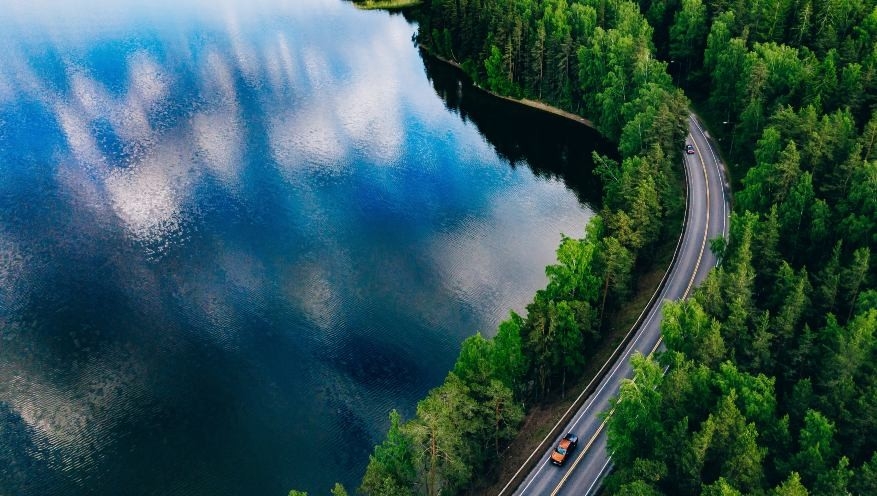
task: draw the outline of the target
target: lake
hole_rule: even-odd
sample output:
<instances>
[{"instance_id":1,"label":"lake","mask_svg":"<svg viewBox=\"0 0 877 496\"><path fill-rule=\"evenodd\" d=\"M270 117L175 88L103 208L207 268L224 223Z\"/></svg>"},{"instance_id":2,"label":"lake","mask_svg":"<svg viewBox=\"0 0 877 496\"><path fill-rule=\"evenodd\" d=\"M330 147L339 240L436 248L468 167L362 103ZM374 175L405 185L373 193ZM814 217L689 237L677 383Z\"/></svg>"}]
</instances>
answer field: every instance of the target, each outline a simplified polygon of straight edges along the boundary
<instances>
[{"instance_id":1,"label":"lake","mask_svg":"<svg viewBox=\"0 0 877 496\"><path fill-rule=\"evenodd\" d=\"M410 418L417 401L442 380L455 361L461 340L479 330L490 336L511 308L520 312L540 287L562 233L579 237L599 200L599 185L591 173L591 151L608 149L590 129L490 97L460 78L458 71L422 56L411 40L417 28L400 15L360 11L340 0L266 0L243 4L186 0L69 2L6 0L0 14L0 297L0 495L284 495L293 488L325 495L335 480L355 489L374 445L382 440L391 408Z\"/></svg>"}]
</instances>

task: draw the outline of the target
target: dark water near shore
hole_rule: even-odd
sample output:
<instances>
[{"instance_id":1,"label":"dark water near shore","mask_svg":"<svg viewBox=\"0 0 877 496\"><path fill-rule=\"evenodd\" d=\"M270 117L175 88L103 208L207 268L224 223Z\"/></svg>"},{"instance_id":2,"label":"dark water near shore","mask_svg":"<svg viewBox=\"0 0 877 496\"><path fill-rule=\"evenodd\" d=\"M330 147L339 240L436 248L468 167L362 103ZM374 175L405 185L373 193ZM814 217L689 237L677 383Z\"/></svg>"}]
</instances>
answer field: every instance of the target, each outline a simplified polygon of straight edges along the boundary
<instances>
[{"instance_id":1,"label":"dark water near shore","mask_svg":"<svg viewBox=\"0 0 877 496\"><path fill-rule=\"evenodd\" d=\"M13 0L0 9L0 291L0 495L203 495L286 494L292 487L324 495L335 480L355 488L373 445L382 438L390 408L410 415L418 398L441 381L455 359L461 340L480 328L490 334L511 307L520 311L544 281L561 232L580 236L597 198L589 154L598 144L594 133L575 124L496 100L471 87L455 70L422 58L410 40L415 29L400 16L360 11L337 0L264 0L246 6L193 0L141 2Z\"/></svg>"}]
</instances>

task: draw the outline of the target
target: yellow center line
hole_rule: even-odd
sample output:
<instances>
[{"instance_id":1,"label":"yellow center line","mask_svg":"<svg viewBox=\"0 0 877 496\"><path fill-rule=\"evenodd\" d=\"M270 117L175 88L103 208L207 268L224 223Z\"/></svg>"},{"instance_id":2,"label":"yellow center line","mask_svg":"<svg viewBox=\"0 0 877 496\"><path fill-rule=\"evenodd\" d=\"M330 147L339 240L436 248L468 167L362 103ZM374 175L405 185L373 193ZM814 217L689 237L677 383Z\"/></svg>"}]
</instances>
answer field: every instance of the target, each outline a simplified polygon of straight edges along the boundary
<instances>
[{"instance_id":1,"label":"yellow center line","mask_svg":"<svg viewBox=\"0 0 877 496\"><path fill-rule=\"evenodd\" d=\"M556 496L569 477L574 471L576 467L583 458L602 431L606 426L608 421L614 413L614 407L608 414L606 418L598 427L598 428L564 475L555 488L551 493L551 496Z\"/></svg>"},{"instance_id":2,"label":"yellow center line","mask_svg":"<svg viewBox=\"0 0 877 496\"><path fill-rule=\"evenodd\" d=\"M659 338L648 355L648 357L650 357L655 353L662 343L663 337L662 335L659 335Z\"/></svg>"},{"instance_id":3,"label":"yellow center line","mask_svg":"<svg viewBox=\"0 0 877 496\"><path fill-rule=\"evenodd\" d=\"M694 283L705 251L708 234L710 215L710 192L709 183L706 166L696 140L692 139L704 174L706 195L706 220L700 252L693 272L685 291L682 296L683 299L687 298ZM568 479L578 465L601 433L614 413L614 407L602 422L561 479L550 494L552 496L556 496ZM649 358L653 355L662 343L663 337L660 334L658 340L649 353Z\"/></svg>"},{"instance_id":4,"label":"yellow center line","mask_svg":"<svg viewBox=\"0 0 877 496\"><path fill-rule=\"evenodd\" d=\"M702 167L702 171L704 176L706 197L706 219L701 249L692 276L686 289L682 296L684 300L688 295L693 285L701 263L708 237L708 233L710 217L710 192L709 183L706 166L703 160L701 152L697 144L696 140L692 139L695 148Z\"/></svg>"}]
</instances>

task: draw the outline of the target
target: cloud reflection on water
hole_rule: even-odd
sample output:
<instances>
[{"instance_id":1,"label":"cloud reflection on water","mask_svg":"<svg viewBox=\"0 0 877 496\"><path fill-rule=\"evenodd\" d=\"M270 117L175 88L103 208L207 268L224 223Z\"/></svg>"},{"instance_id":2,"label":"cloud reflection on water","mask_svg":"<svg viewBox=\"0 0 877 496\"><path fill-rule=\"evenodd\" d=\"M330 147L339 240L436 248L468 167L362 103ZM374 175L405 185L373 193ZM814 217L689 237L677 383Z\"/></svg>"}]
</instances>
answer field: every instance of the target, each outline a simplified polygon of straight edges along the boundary
<instances>
[{"instance_id":1,"label":"cloud reflection on water","mask_svg":"<svg viewBox=\"0 0 877 496\"><path fill-rule=\"evenodd\" d=\"M410 51L411 28L404 23L391 23L392 30L333 53L331 63L317 46L305 42L294 50L285 31L259 32L260 24L226 4L219 21L228 45L215 44L195 59L195 68L164 66L158 61L188 60L190 54L134 52L126 58L126 86L118 97L88 69L90 60L65 60L68 77L66 93L43 83L23 59L28 45L12 49L16 84L0 86L12 99L35 98L50 110L65 135L70 153L83 165L97 168L97 177L109 192L117 215L127 225L132 237L146 244L145 249L183 239L177 235L184 220L179 217L191 192L209 171L235 190L244 155L245 127L237 93L238 78L249 87L271 86L275 97L261 103L260 113L270 117L266 128L274 158L285 175L303 173L302 164L311 164L323 172L343 166L350 151L344 143L352 143L358 153L377 163L393 163L400 155L405 136L398 101L413 100L397 82L408 77L398 72L409 68L397 63L401 51ZM169 95L185 94L184 83L170 74L180 74L182 70L198 76L199 92L181 101L169 101ZM107 139L95 127L101 121L108 122L120 149L107 152L99 144ZM175 118L163 129L154 128L155 115L188 109L188 118ZM117 29L125 24L124 11L109 10L96 29L112 24ZM297 60L310 84L287 94L299 80ZM193 157L201 157L206 169L190 168ZM333 74L339 69L357 76L341 80ZM114 170L122 163L126 171Z\"/></svg>"},{"instance_id":2,"label":"cloud reflection on water","mask_svg":"<svg viewBox=\"0 0 877 496\"><path fill-rule=\"evenodd\" d=\"M28 291L26 286L27 276L27 269L30 257L24 252L10 239L5 236L2 230L0 230L0 306L10 312L18 311L27 299ZM0 313L0 329L5 323Z\"/></svg>"},{"instance_id":3,"label":"cloud reflection on water","mask_svg":"<svg viewBox=\"0 0 877 496\"><path fill-rule=\"evenodd\" d=\"M213 176L231 191L240 190L248 133L238 87L270 87L274 97L253 102L260 108L246 110L251 120L258 114L265 115L267 136L275 161L289 183L306 183L300 177L343 167L352 150L341 143L352 143L359 154L379 162L397 160L405 137L400 113L385 111L408 97L394 81L398 76L393 51L368 63L362 49L343 48L327 57L316 45L293 43L282 28L262 32L263 19L238 12L240 6L225 5L212 21L222 34L212 36L205 46L187 52L172 32L156 46L137 49L112 63L124 66L123 86L117 89L96 66L88 48L63 55L65 82L59 85L28 61L34 51L65 52L65 44L85 43L71 26L88 20L90 37L98 32L111 39L139 22L124 9L81 6L67 16L69 24L56 24L57 6L48 1L22 9L23 2L14 2L4 15L13 15L21 31L42 31L43 37L26 36L9 44L0 76L0 103L31 101L42 105L53 117L66 142L67 150L55 155L57 183L106 228L106 215L114 215L133 241L141 246L143 260L124 260L129 267L119 272L150 273L149 266L182 249L200 212L195 191ZM111 428L104 419L122 420L148 376L135 355L116 360L119 350L107 349L91 355L89 368L78 385L58 384L44 374L42 362L26 359L26 350L5 349L8 366L16 364L17 377L29 377L27 383L6 383L2 395L37 436L36 444L62 454L51 462L56 470L86 473L96 469L99 431ZM265 272L239 247L216 259L224 273L219 280L213 272L195 272L173 292L188 300L193 322L204 322L210 338L226 349L238 349L243 324L225 282L250 294L251 302L265 297ZM338 267L351 261L338 249L328 265L326 257L310 257L292 266L282 294L324 332L333 333L343 317ZM9 298L23 293L20 254L13 242L0 241L0 275L6 312L16 310ZM393 27L393 49L410 50L410 27L398 21ZM300 206L310 204L310 217L323 215L318 192L304 190ZM148 276L140 281L140 289L155 294L161 283ZM315 14L297 0L285 15ZM380 32L365 46L379 52L382 38ZM354 74L353 80L336 80L337 69ZM97 24L94 15L77 12L101 8ZM32 14L52 10L51 21ZM141 309L156 315L167 307ZM186 78L195 76L194 92L187 85ZM100 380L99 395L93 393L95 380ZM310 84L301 86L302 70Z\"/></svg>"},{"instance_id":4,"label":"cloud reflection on water","mask_svg":"<svg viewBox=\"0 0 877 496\"><path fill-rule=\"evenodd\" d=\"M338 429L342 420L323 416L353 408L368 437L358 447L367 450L382 429L389 401L412 402L443 370L472 319L495 324L512 305L519 310L543 279L542 266L550 259L559 234L548 229L521 234L513 225L522 207L539 195L564 197L558 204L540 205L526 216L559 216L553 226L570 231L582 224L581 207L558 181L540 182L527 197L518 187L533 178L510 170L472 125L459 122L431 92L410 39L414 28L397 16L371 24L379 13L353 13L350 6L334 0L258 1L248 5L190 0L161 0L132 6L116 1L65 2L12 0L0 15L12 27L0 37L7 50L0 57L0 110L35 104L53 120L58 145L47 139L43 156L70 211L61 227L41 218L57 251L48 269L24 255L27 229L4 236L5 213L0 219L0 323L14 322L0 331L19 343L0 349L0 396L34 431L41 446L59 447L58 470L63 473L105 471L102 448L119 440L100 436L132 418L153 413L140 408L151 382L161 374L157 359L188 372L186 359L196 354L241 366L243 377L270 362L270 349L259 348L265 341L289 354L278 359L309 370L294 374L268 369L266 381L330 380L352 393L331 396L343 405L293 405L276 416L301 415ZM47 285L38 289L51 294L55 280L65 281L65 264L87 295L97 286L114 290L110 304L125 308L127 322L107 324L84 308L62 314L108 326L94 343L83 346L71 335L90 329L63 322L55 332L32 326L16 313L25 306L30 278ZM359 371L356 357L340 357L348 362L297 363L294 353L319 356L353 350L358 339L381 351L380 337L400 348L406 374L372 392L367 372L350 379L343 366ZM74 341L77 374L60 380L52 375L71 366L51 345ZM326 436L296 430L291 419L282 417L273 427L288 436ZM316 460L285 460L285 469L314 473ZM216 386L234 408L244 409L223 377ZM324 42L326 24L357 34ZM384 325L399 335L369 337ZM162 342L140 348L154 332ZM311 383L299 388L303 398L311 398ZM518 274L524 264L536 269L525 277ZM258 399L260 383L246 391ZM308 18L331 18L311 27ZM74 300L83 307L104 302ZM163 391L155 401L171 401ZM41 354L28 347L46 345Z\"/></svg>"},{"instance_id":5,"label":"cloud reflection on water","mask_svg":"<svg viewBox=\"0 0 877 496\"><path fill-rule=\"evenodd\" d=\"M75 473L81 484L87 485L105 461L103 447L115 442L114 428L126 420L127 415L137 411L145 393L143 379L150 373L140 354L118 347L80 364L72 377L73 383L61 382L43 372L41 362L27 361L3 364L16 367L19 373L3 387L5 393L17 399L12 405L23 422L32 430L32 443L37 449L36 458L50 469L63 473ZM6 373L0 366L0 373Z\"/></svg>"}]
</instances>

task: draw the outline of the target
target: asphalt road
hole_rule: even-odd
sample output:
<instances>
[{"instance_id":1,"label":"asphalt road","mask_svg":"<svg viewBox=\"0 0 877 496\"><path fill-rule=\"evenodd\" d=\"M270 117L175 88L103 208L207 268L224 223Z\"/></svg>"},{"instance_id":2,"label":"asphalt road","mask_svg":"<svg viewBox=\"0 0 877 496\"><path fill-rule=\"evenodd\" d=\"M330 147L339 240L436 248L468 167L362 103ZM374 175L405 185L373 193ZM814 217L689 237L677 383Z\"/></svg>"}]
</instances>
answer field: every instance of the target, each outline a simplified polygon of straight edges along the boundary
<instances>
[{"instance_id":1,"label":"asphalt road","mask_svg":"<svg viewBox=\"0 0 877 496\"><path fill-rule=\"evenodd\" d=\"M696 153L683 156L688 186L687 209L680 247L661 294L623 352L592 394L560 434L548 451L536 455L541 457L531 472L512 494L529 496L556 495L586 495L594 493L611 466L611 461L607 455L605 423L598 414L609 409L610 399L616 394L623 379L633 377L629 359L635 351L648 355L661 345L660 330L661 311L664 300L676 300L686 298L694 287L702 281L717 262L709 247L709 240L722 235L727 236L728 218L730 211L727 182L716 152L696 118L692 114L689 118L689 135L686 142L693 145ZM550 451L567 432L573 432L579 436L578 448L562 468L548 462ZM500 494L511 494L510 487Z\"/></svg>"}]
</instances>

